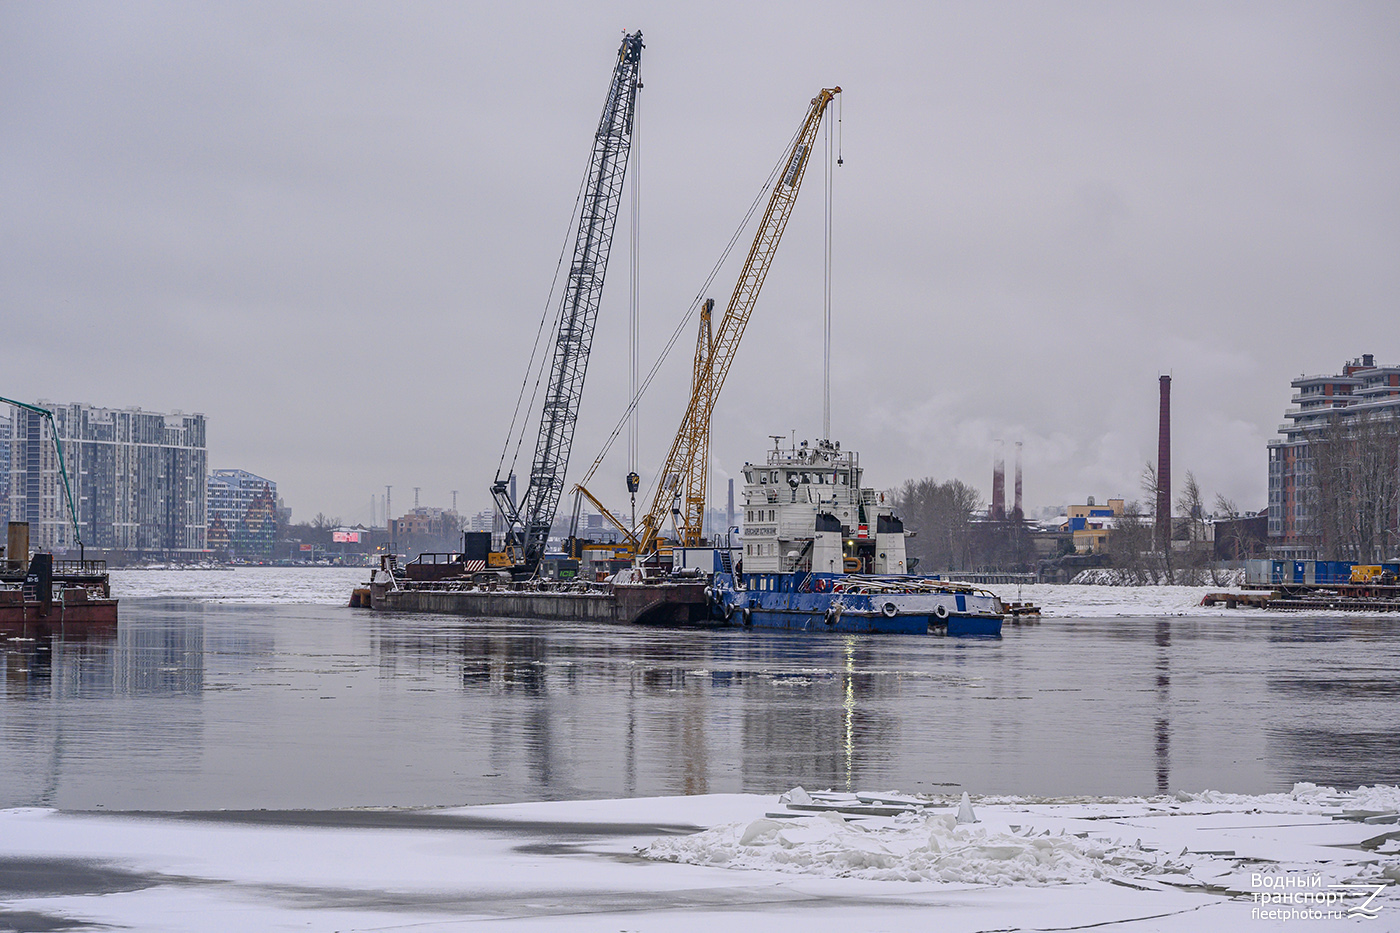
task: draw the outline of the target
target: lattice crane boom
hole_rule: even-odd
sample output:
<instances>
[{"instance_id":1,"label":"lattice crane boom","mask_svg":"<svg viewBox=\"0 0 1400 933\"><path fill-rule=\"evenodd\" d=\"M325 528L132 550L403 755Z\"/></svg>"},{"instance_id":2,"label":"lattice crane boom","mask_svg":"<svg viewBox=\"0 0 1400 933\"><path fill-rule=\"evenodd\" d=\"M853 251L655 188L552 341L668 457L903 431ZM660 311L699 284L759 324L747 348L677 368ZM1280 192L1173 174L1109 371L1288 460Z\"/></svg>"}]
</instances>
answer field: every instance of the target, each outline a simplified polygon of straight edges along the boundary
<instances>
[{"instance_id":1,"label":"lattice crane boom","mask_svg":"<svg viewBox=\"0 0 1400 933\"><path fill-rule=\"evenodd\" d=\"M775 184L758 231L717 332L709 341L709 315L702 317L700 343L709 342L707 358L703 363L698 345L691 400L658 480L654 501L643 519L639 536L642 555L654 551L668 514L675 514L680 544L693 546L701 543L707 492L710 428L712 411L795 204L805 169L814 146L824 112L840 88L824 88L811 102L807 116L787 156L783 173Z\"/></svg>"},{"instance_id":2,"label":"lattice crane boom","mask_svg":"<svg viewBox=\"0 0 1400 933\"><path fill-rule=\"evenodd\" d=\"M509 476L498 475L490 490L507 523L507 546L518 554L517 574L532 575L541 561L563 489L600 300L631 147L636 95L640 85L641 31L624 37L594 141L592 158L584 190L573 252L558 314L558 330L553 344L551 374L541 412L538 437L528 485L517 504L509 494Z\"/></svg>"}]
</instances>

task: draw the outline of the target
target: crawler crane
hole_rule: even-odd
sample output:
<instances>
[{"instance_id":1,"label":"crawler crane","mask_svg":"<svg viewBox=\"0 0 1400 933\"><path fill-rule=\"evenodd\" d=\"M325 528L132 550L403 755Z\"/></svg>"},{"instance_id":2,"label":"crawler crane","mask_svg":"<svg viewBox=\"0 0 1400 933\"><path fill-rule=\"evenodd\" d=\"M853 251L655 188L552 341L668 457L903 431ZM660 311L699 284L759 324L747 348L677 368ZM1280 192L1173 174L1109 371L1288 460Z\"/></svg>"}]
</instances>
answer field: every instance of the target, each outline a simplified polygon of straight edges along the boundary
<instances>
[{"instance_id":1,"label":"crawler crane","mask_svg":"<svg viewBox=\"0 0 1400 933\"><path fill-rule=\"evenodd\" d=\"M491 564L508 563L516 577L533 577L541 562L562 492L610 250L631 144L643 45L640 30L623 38L594 142L592 159L585 184L573 251L559 309L557 333L553 341L551 372L540 416L539 433L527 487L517 502L510 494L510 473L499 471L490 490L506 524L505 555L494 555Z\"/></svg>"}]
</instances>

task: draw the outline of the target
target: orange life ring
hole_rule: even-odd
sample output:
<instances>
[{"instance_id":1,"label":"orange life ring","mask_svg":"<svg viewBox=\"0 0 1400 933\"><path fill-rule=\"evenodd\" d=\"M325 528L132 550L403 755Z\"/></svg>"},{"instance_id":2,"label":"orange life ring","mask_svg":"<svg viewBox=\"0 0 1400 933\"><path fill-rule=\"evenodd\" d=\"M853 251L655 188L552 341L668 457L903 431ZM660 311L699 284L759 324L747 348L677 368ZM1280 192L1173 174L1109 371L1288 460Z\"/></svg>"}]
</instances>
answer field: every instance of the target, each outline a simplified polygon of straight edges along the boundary
<instances>
[{"instance_id":1,"label":"orange life ring","mask_svg":"<svg viewBox=\"0 0 1400 933\"><path fill-rule=\"evenodd\" d=\"M824 592L826 588L826 581L823 579L818 579L815 584L815 588L817 592Z\"/></svg>"}]
</instances>

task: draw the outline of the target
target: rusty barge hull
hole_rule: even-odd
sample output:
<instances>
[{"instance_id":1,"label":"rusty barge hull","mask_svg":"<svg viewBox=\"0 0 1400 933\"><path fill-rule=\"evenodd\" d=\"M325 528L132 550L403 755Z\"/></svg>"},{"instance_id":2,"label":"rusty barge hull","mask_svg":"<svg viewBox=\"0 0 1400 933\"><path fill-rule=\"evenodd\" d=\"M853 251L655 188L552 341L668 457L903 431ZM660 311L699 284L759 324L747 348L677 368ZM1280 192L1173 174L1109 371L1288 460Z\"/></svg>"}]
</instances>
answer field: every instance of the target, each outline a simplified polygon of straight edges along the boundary
<instances>
[{"instance_id":1,"label":"rusty barge hull","mask_svg":"<svg viewBox=\"0 0 1400 933\"><path fill-rule=\"evenodd\" d=\"M424 587L393 588L377 582L370 587L370 608L381 611L447 614L475 618L592 622L652 625L717 625L710 617L704 583L614 585L610 591L578 592L574 591L453 589Z\"/></svg>"},{"instance_id":2,"label":"rusty barge hull","mask_svg":"<svg viewBox=\"0 0 1400 933\"><path fill-rule=\"evenodd\" d=\"M19 591L0 591L0 637L42 637L59 632L69 633L88 632L98 633L116 630L118 615L118 601L114 599L87 599L80 601L55 602L46 605L37 601L21 599Z\"/></svg>"}]
</instances>

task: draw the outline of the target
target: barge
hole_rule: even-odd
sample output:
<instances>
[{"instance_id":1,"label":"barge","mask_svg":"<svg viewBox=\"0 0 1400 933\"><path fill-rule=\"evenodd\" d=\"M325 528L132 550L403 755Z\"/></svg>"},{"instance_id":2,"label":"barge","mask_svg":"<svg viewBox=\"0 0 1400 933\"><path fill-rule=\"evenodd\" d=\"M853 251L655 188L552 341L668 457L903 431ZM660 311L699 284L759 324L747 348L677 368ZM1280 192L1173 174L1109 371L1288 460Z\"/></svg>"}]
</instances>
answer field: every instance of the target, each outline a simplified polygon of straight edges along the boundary
<instances>
[{"instance_id":1,"label":"barge","mask_svg":"<svg viewBox=\"0 0 1400 933\"><path fill-rule=\"evenodd\" d=\"M508 573L466 572L455 578L444 577L434 580L412 580L392 558L386 556L372 575L368 586L352 593L351 605L390 612L443 613L475 618L490 618L680 626L713 624L707 601L707 582L695 575L647 583L624 574L624 579L595 583L579 581L511 580Z\"/></svg>"},{"instance_id":2,"label":"barge","mask_svg":"<svg viewBox=\"0 0 1400 933\"><path fill-rule=\"evenodd\" d=\"M78 560L56 560L49 554L40 553L33 556L27 567L19 561L0 561L0 635L7 637L42 637L54 633L87 630L116 630L119 602L111 597L109 580L104 561Z\"/></svg>"}]
</instances>

